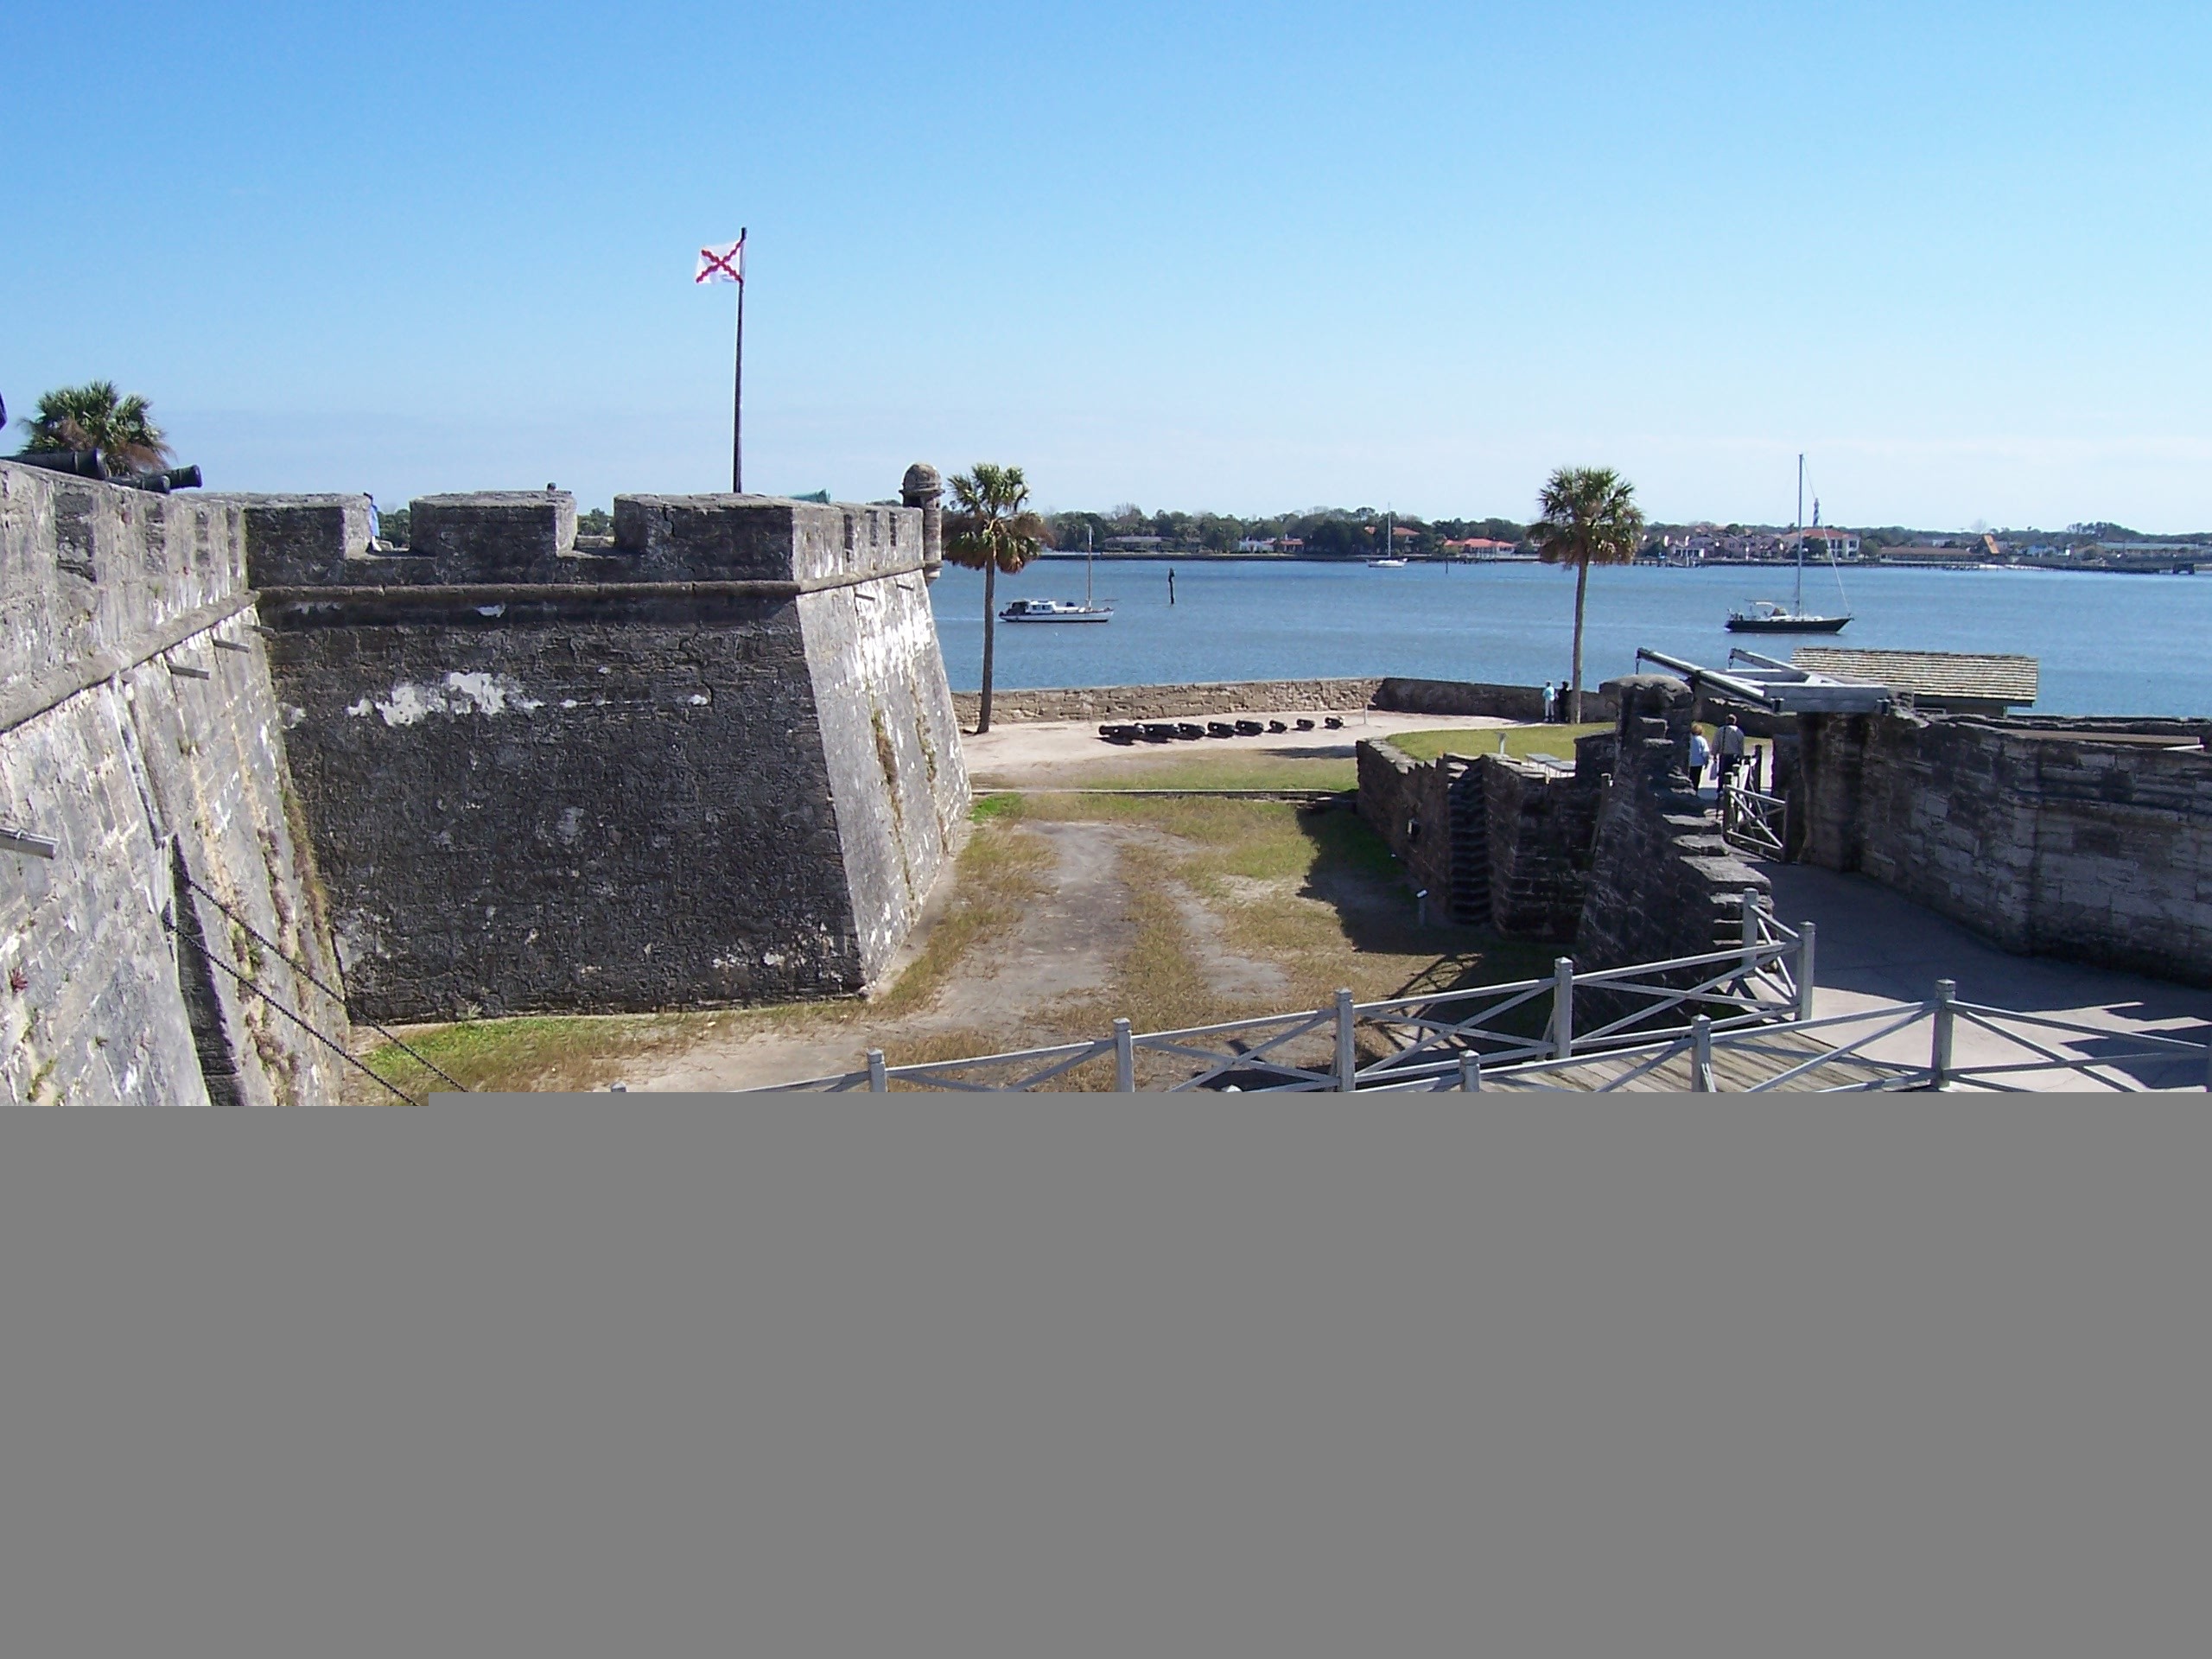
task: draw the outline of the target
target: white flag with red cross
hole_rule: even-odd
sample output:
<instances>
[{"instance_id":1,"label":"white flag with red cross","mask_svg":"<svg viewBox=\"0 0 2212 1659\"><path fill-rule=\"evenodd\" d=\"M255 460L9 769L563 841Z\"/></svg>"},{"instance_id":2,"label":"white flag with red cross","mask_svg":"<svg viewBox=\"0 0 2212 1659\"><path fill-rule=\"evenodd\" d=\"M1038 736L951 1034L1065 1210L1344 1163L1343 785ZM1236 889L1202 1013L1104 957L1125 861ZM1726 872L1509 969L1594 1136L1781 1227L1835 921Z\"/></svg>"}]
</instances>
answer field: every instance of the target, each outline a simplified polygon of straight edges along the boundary
<instances>
[{"instance_id":1,"label":"white flag with red cross","mask_svg":"<svg viewBox=\"0 0 2212 1659\"><path fill-rule=\"evenodd\" d=\"M723 283L742 283L742 257L744 238L741 234L737 240L727 245L705 246L699 250L694 285Z\"/></svg>"}]
</instances>

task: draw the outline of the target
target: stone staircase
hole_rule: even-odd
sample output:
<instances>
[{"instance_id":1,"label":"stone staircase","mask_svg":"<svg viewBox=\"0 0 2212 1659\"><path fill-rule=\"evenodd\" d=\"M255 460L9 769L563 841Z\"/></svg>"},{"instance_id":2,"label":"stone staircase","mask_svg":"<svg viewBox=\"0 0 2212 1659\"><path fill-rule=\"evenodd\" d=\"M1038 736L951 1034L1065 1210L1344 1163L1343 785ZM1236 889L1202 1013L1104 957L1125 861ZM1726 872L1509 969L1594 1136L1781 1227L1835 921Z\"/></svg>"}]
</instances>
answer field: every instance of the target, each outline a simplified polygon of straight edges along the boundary
<instances>
[{"instance_id":1,"label":"stone staircase","mask_svg":"<svg viewBox=\"0 0 2212 1659\"><path fill-rule=\"evenodd\" d=\"M1486 926L1491 919L1486 801L1478 769L1471 760L1446 756L1445 762L1450 810L1452 887L1449 910L1454 924Z\"/></svg>"}]
</instances>

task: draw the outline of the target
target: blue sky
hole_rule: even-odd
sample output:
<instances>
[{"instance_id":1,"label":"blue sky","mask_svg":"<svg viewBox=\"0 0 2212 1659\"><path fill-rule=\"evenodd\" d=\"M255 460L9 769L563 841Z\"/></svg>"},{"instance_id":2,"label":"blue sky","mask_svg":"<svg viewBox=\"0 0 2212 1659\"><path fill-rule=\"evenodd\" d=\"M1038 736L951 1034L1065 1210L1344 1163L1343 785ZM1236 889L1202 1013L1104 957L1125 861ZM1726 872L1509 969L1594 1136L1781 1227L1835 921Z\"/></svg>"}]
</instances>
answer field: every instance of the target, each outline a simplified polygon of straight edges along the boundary
<instances>
[{"instance_id":1,"label":"blue sky","mask_svg":"<svg viewBox=\"0 0 2212 1659\"><path fill-rule=\"evenodd\" d=\"M887 496L908 460L1021 461L1044 504L1273 511L1327 503L1522 517L1551 466L1601 461L1626 471L1656 517L1787 520L1802 448L1833 521L1951 527L2112 518L2152 530L2212 527L2212 333L2207 313L2212 9L2200 4L1189 5L478 3L105 7L99 29L9 29L0 88L15 163L0 289L0 391L18 415L45 386L100 375L146 392L216 486L372 490L387 504L432 490L563 484L591 505L622 491L725 487L732 289L690 287L694 249L748 226L747 480L754 488Z\"/></svg>"}]
</instances>

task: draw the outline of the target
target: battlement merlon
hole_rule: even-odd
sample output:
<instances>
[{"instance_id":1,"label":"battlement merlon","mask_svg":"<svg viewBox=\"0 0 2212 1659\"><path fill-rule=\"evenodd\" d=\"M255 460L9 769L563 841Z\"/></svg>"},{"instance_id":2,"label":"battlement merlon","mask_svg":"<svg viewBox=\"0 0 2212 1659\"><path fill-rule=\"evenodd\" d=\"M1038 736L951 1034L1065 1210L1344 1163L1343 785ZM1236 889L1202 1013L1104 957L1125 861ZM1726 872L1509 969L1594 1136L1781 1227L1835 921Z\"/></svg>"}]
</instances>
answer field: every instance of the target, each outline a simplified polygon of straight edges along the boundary
<instances>
[{"instance_id":1,"label":"battlement merlon","mask_svg":"<svg viewBox=\"0 0 2212 1659\"><path fill-rule=\"evenodd\" d=\"M578 550L573 495L553 490L422 497L410 504L411 546L403 553L378 550L370 539L369 499L365 495L241 496L249 582L256 589L531 587L736 584L798 592L915 574L933 577L941 559L941 516L934 503L902 505L823 504L755 495L626 495L615 498L613 546ZM905 496L911 504L921 492L912 488L916 469L910 469Z\"/></svg>"},{"instance_id":2,"label":"battlement merlon","mask_svg":"<svg viewBox=\"0 0 2212 1659\"><path fill-rule=\"evenodd\" d=\"M923 512L910 507L812 503L755 496L618 496L614 501L615 556L636 559L641 581L786 581L812 586L923 572L929 563Z\"/></svg>"}]
</instances>

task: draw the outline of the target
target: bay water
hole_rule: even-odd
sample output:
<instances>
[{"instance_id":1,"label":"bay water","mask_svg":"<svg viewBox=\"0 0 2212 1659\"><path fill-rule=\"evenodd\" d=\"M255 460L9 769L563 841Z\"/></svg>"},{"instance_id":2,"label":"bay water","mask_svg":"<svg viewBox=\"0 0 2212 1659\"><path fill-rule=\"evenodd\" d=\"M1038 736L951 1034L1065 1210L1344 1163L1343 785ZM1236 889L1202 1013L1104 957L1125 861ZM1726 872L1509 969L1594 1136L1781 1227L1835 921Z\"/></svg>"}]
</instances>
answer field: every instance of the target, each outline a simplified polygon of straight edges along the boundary
<instances>
[{"instance_id":1,"label":"bay water","mask_svg":"<svg viewBox=\"0 0 2212 1659\"><path fill-rule=\"evenodd\" d=\"M1095 596L1116 610L1107 625L1001 624L997 629L995 683L1026 688L1389 675L1529 684L1566 679L1570 667L1573 571L1530 563L1420 565L1386 570L1356 563L1144 560L1100 561L1095 568ZM1585 639L1585 686L1635 671L1639 645L1722 668L1732 644L1786 659L1798 644L2030 655L2040 660L2038 713L2205 716L2212 714L2212 572L2203 576L1888 567L1847 569L1840 581L1826 569L1807 569L1804 605L1815 613L1848 608L1854 619L1839 636L1733 636L1723 627L1730 608L1793 597L1794 573L1784 568L1685 568L1597 567L1591 573ZM980 685L982 575L948 565L931 594L948 674L956 690ZM1048 557L996 582L999 607L1015 597L1081 599L1085 578L1082 561Z\"/></svg>"}]
</instances>

